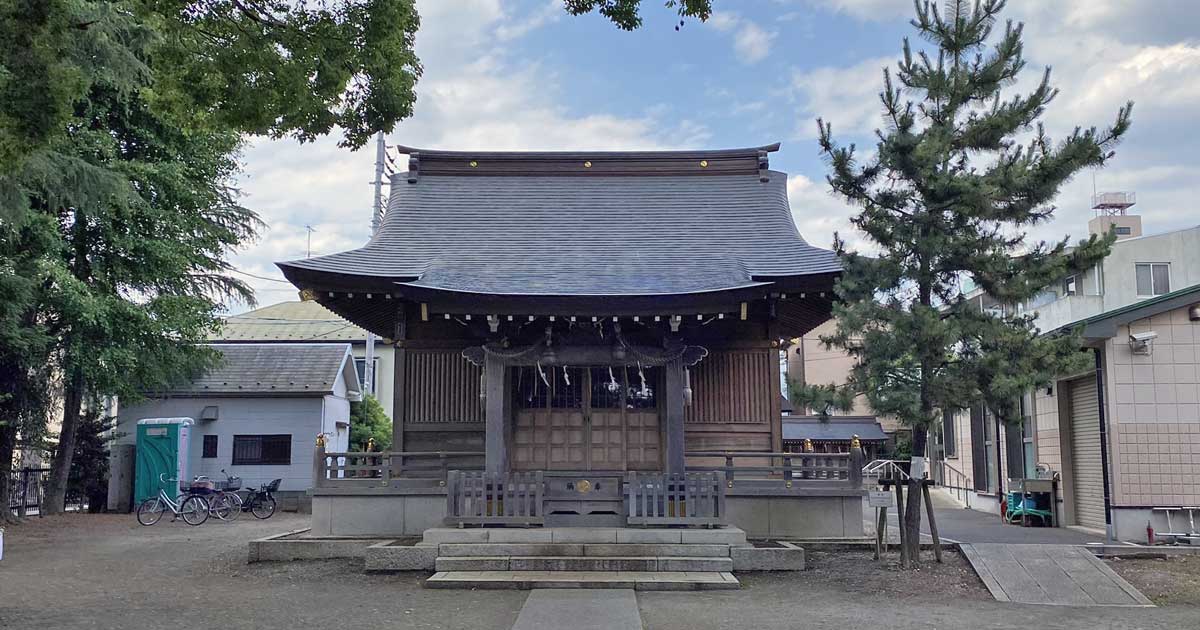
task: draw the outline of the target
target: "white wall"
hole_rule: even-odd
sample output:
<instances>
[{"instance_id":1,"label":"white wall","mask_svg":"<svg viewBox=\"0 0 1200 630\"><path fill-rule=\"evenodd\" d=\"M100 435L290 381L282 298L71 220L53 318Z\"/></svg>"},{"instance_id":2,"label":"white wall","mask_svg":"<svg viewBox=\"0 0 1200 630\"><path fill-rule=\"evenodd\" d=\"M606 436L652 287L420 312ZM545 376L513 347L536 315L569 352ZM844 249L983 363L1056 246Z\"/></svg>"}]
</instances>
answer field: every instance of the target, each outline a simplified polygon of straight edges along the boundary
<instances>
[{"instance_id":1,"label":"white wall","mask_svg":"<svg viewBox=\"0 0 1200 630\"><path fill-rule=\"evenodd\" d=\"M394 379L395 367L394 359L395 355L394 348L377 339L375 346L376 367L374 387L375 391L374 395L383 408L389 419L393 418ZM352 348L353 358L365 358L365 343L355 343ZM371 392L363 391L364 395Z\"/></svg>"},{"instance_id":2,"label":"white wall","mask_svg":"<svg viewBox=\"0 0 1200 630\"><path fill-rule=\"evenodd\" d=\"M217 480L223 480L222 467L232 475L242 477L244 486L257 486L277 478L283 479L280 488L284 491L305 491L311 487L314 447L317 434L323 432L322 417L323 406L333 408L333 413L348 418L349 406L344 397L328 396L328 401L320 397L296 398L178 398L148 401L120 409L117 444L134 444L136 440L136 423L138 419L156 417L184 417L199 418L204 407L214 405L219 406L219 419L215 421L197 421L191 428L188 461L190 475L206 475ZM239 434L288 434L292 436L291 463L287 465L232 465L233 436ZM218 435L217 458L201 458L204 435ZM331 428L334 421L326 420Z\"/></svg>"},{"instance_id":3,"label":"white wall","mask_svg":"<svg viewBox=\"0 0 1200 630\"><path fill-rule=\"evenodd\" d=\"M1111 254L1104 260L1099 278L1093 268L1077 279L1078 294L1063 298L1061 283L1048 287L1061 298L1034 310L1038 314L1037 327L1043 331L1049 331L1097 314L1126 306L1148 298L1136 294L1136 264L1141 263L1170 263L1170 290L1174 291L1200 283L1200 226L1166 233L1119 240L1113 247Z\"/></svg>"}]
</instances>

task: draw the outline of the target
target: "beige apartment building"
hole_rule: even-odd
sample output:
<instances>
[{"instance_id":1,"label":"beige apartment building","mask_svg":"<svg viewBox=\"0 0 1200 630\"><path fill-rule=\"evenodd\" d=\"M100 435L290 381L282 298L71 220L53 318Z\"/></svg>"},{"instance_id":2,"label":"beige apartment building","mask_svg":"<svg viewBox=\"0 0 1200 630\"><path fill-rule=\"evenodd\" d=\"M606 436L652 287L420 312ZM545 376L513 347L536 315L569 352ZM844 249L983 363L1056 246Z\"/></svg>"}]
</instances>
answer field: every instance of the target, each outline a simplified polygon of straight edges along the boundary
<instances>
[{"instance_id":1,"label":"beige apartment building","mask_svg":"<svg viewBox=\"0 0 1200 630\"><path fill-rule=\"evenodd\" d=\"M1200 507L1200 226L1154 235L1142 235L1141 217L1126 213L1133 197L1110 193L1096 196L1098 215L1088 226L1096 234L1115 224L1119 238L1109 258L1081 276L1067 278L1016 310L1037 313L1039 329L1046 335L1081 327L1083 349L1091 354L1096 368L1077 374L1064 376L1048 387L1029 393L1021 403L1027 421L1020 426L1002 426L981 408L946 414L941 431L945 447L939 470L946 484L965 486L968 506L999 513L1001 498L1024 478L1051 477L1057 479L1059 524L1109 531L1119 540L1145 540L1147 523L1160 533L1168 529L1164 508ZM984 310L1010 309L977 292L970 296ZM1174 519L1174 530L1187 529L1186 516Z\"/></svg>"}]
</instances>

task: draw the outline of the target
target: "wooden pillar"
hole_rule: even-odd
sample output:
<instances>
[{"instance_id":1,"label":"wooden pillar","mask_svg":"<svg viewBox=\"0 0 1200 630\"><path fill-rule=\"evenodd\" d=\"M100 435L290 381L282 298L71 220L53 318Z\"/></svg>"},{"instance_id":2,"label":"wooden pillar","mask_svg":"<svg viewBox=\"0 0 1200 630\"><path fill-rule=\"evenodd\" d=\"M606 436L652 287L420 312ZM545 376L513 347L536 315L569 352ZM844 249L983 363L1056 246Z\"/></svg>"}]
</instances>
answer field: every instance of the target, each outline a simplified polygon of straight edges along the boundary
<instances>
[{"instance_id":1,"label":"wooden pillar","mask_svg":"<svg viewBox=\"0 0 1200 630\"><path fill-rule=\"evenodd\" d=\"M485 373L485 468L488 473L499 474L506 473L509 467L507 447L508 422L506 416L506 367L502 361L489 355L486 357L484 369Z\"/></svg>"},{"instance_id":2,"label":"wooden pillar","mask_svg":"<svg viewBox=\"0 0 1200 630\"><path fill-rule=\"evenodd\" d=\"M405 303L401 301L396 306L396 320L393 338L393 382L392 421L393 427L391 452L399 453L405 450L405 418L407 391L407 328ZM392 477L401 477L405 462L402 457L393 457L390 463Z\"/></svg>"},{"instance_id":3,"label":"wooden pillar","mask_svg":"<svg viewBox=\"0 0 1200 630\"><path fill-rule=\"evenodd\" d=\"M664 388L665 400L663 421L665 430L665 471L669 473L685 473L684 387L685 383L684 367L682 361L677 360L666 364L664 368Z\"/></svg>"}]
</instances>

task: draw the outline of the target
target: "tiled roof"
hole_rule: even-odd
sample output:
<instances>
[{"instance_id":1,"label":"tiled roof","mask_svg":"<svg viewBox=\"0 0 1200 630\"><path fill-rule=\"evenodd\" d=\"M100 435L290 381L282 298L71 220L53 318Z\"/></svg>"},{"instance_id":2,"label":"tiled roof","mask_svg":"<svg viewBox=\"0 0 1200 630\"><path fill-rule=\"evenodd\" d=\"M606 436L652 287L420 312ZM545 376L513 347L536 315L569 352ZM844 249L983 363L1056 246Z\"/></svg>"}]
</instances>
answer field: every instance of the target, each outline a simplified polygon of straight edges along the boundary
<instances>
[{"instance_id":1,"label":"tiled roof","mask_svg":"<svg viewBox=\"0 0 1200 630\"><path fill-rule=\"evenodd\" d=\"M361 249L279 264L284 271L302 270L387 278L414 286L461 292L513 295L644 295L697 293L752 286L775 277L833 273L842 269L834 252L809 245L798 234L789 208L785 173L767 171L709 175L605 176L557 175L422 175L412 184L405 172L394 176L388 210L379 233Z\"/></svg>"},{"instance_id":2,"label":"tiled roof","mask_svg":"<svg viewBox=\"0 0 1200 630\"><path fill-rule=\"evenodd\" d=\"M364 342L367 332L333 313L315 301L283 302L226 318L224 326L210 337L210 341L277 341L328 342L341 341Z\"/></svg>"},{"instance_id":3,"label":"tiled roof","mask_svg":"<svg viewBox=\"0 0 1200 630\"><path fill-rule=\"evenodd\" d=\"M882 441L888 438L875 418L861 418L843 419L835 416L824 421L814 416L799 417L786 415L783 419L782 438L786 441L801 441L805 439L819 440L848 441L856 434L862 441Z\"/></svg>"},{"instance_id":4,"label":"tiled roof","mask_svg":"<svg viewBox=\"0 0 1200 630\"><path fill-rule=\"evenodd\" d=\"M222 353L224 359L218 366L187 384L154 394L177 395L260 395L265 394L290 395L321 395L332 393L339 373L343 368L350 346L345 343L321 344L287 343L265 344L217 344L211 345ZM351 390L358 390L356 381L348 384ZM354 369L346 371L355 378Z\"/></svg>"}]
</instances>

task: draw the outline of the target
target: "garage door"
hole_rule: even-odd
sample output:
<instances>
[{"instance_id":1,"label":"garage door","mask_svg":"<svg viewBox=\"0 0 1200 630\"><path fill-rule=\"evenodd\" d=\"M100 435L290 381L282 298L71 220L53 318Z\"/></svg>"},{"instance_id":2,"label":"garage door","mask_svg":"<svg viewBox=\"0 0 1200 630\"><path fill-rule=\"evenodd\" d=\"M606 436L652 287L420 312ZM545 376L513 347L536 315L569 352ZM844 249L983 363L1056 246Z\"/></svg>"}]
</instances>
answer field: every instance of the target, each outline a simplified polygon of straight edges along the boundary
<instances>
[{"instance_id":1,"label":"garage door","mask_svg":"<svg viewBox=\"0 0 1200 630\"><path fill-rule=\"evenodd\" d=\"M1105 527L1101 441L1098 400L1095 376L1071 381L1068 387L1070 407L1071 445L1075 518L1078 525L1100 529Z\"/></svg>"}]
</instances>

